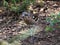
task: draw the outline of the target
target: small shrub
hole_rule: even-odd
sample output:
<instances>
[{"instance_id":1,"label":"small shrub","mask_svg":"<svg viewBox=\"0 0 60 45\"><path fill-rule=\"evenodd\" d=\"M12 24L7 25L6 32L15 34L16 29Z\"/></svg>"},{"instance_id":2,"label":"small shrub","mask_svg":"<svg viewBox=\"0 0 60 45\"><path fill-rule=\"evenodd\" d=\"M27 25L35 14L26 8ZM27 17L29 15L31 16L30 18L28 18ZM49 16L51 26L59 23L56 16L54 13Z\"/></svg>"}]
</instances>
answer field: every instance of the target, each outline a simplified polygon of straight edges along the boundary
<instances>
[{"instance_id":1,"label":"small shrub","mask_svg":"<svg viewBox=\"0 0 60 45\"><path fill-rule=\"evenodd\" d=\"M16 12L20 12L25 11L30 4L35 2L35 0L22 0L21 4L16 2L20 2L20 0L11 0L10 3L12 4L7 3L9 2L5 0L3 2L3 6L6 7L10 10ZM18 4L18 5L17 6L17 4Z\"/></svg>"},{"instance_id":2,"label":"small shrub","mask_svg":"<svg viewBox=\"0 0 60 45\"><path fill-rule=\"evenodd\" d=\"M3 5L4 7L8 7L8 2L4 0L3 1Z\"/></svg>"},{"instance_id":3,"label":"small shrub","mask_svg":"<svg viewBox=\"0 0 60 45\"><path fill-rule=\"evenodd\" d=\"M54 30L57 28L53 28L56 24L60 23L60 13L56 15L54 14L53 14L49 17L46 18L46 22L49 23L49 26L46 26L46 31L49 30L47 31ZM57 27L58 27L58 26L57 25Z\"/></svg>"}]
</instances>

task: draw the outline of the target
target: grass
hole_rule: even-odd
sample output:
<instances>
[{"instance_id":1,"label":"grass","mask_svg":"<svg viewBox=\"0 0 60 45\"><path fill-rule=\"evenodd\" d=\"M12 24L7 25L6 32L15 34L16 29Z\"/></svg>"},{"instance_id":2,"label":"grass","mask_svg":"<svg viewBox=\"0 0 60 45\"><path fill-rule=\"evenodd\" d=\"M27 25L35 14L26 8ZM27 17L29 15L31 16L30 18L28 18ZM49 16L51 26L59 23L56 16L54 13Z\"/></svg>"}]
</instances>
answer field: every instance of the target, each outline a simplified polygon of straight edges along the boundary
<instances>
[{"instance_id":1,"label":"grass","mask_svg":"<svg viewBox=\"0 0 60 45\"><path fill-rule=\"evenodd\" d=\"M11 11L18 12L16 13L22 12L28 10L28 5L29 7L32 3L32 5L36 3L36 0L22 0L22 3L21 0L3 0L2 3L3 6L7 8ZM39 0L38 2L40 5L44 5L43 0Z\"/></svg>"},{"instance_id":2,"label":"grass","mask_svg":"<svg viewBox=\"0 0 60 45\"><path fill-rule=\"evenodd\" d=\"M22 4L20 3L16 3L21 1L19 0L11 0L10 3L10 4L5 0L3 2L3 6L7 8L12 11L17 12L21 12L27 10L27 8L32 2L32 4L36 1L34 0L22 0ZM17 6L17 4L18 4L18 5Z\"/></svg>"},{"instance_id":3,"label":"grass","mask_svg":"<svg viewBox=\"0 0 60 45\"><path fill-rule=\"evenodd\" d=\"M57 23L60 23L60 13L58 14L51 14L51 16L46 18L46 22L49 23L48 27L47 25L45 30L48 31L52 31L58 29L59 26L60 28L60 24ZM53 27L57 24L58 24L56 28Z\"/></svg>"}]
</instances>

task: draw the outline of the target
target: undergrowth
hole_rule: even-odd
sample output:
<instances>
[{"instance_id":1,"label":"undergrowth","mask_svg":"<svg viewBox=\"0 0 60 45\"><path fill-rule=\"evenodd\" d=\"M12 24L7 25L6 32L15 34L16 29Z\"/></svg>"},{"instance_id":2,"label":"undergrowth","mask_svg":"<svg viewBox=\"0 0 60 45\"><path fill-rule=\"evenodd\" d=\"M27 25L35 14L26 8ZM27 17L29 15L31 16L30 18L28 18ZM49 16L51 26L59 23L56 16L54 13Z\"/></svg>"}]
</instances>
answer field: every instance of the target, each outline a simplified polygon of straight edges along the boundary
<instances>
[{"instance_id":1,"label":"undergrowth","mask_svg":"<svg viewBox=\"0 0 60 45\"><path fill-rule=\"evenodd\" d=\"M17 13L27 10L27 8L31 3L34 4L35 2L35 0L22 0L22 2L19 0L10 0L10 2L6 1L8 0L3 0L3 6L7 8L11 11L17 12ZM26 32L25 32L22 34L20 34L7 41L2 40L4 41L0 41L0 45L20 45L22 44L18 41L21 40L19 41L26 39L27 37L35 35L37 31L37 27L34 29L32 28ZM48 31L52 31L58 29L53 27L58 24L58 26L56 27L60 28L60 23L59 25L60 21L60 13L58 14L52 14L51 16L46 18L46 22L50 24L46 26L45 30Z\"/></svg>"},{"instance_id":2,"label":"undergrowth","mask_svg":"<svg viewBox=\"0 0 60 45\"><path fill-rule=\"evenodd\" d=\"M27 8L29 5L34 3L36 1L34 0L22 0L22 2L19 0L11 0L9 3L8 0L3 0L3 6L7 8L11 11L17 12L21 12L27 10Z\"/></svg>"},{"instance_id":3,"label":"undergrowth","mask_svg":"<svg viewBox=\"0 0 60 45\"><path fill-rule=\"evenodd\" d=\"M47 25L45 30L48 31L58 30L60 27L60 13L58 14L51 14L51 16L46 18L46 22L50 24L48 25Z\"/></svg>"},{"instance_id":4,"label":"undergrowth","mask_svg":"<svg viewBox=\"0 0 60 45\"><path fill-rule=\"evenodd\" d=\"M2 0L2 5L11 11L18 12L16 13L21 12L28 10L28 8L31 4L33 4L31 5L36 4L36 1L40 1L38 3L40 3L41 7L43 4L43 0Z\"/></svg>"}]
</instances>

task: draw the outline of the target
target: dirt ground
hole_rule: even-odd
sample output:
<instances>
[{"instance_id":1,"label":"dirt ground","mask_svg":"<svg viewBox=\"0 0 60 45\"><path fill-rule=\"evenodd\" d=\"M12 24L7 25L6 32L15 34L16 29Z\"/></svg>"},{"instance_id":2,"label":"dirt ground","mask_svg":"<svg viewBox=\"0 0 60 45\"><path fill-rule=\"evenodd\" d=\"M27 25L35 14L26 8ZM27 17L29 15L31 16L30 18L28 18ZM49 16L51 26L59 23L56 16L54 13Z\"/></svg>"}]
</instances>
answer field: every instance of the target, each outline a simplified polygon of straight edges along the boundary
<instances>
[{"instance_id":1,"label":"dirt ground","mask_svg":"<svg viewBox=\"0 0 60 45\"><path fill-rule=\"evenodd\" d=\"M30 17L29 14L26 18L24 14L24 18L23 20L22 14L18 15L16 14L18 13L10 12L9 10L5 10L5 8L1 7L0 6L0 39L6 40L10 40L8 39L11 38L16 35L20 33L19 32L23 29L23 30L28 29L29 29L29 26L32 25L38 25L39 27L39 24L43 24L42 25L43 30L37 34L33 36L29 37L26 39L22 41L22 45L60 45L60 29L52 31L53 32L48 32L44 31L44 28L46 25L45 19L48 15L49 17L51 13L53 13L58 14L60 11L60 1L45 1L44 4L44 6L40 7L38 4L33 6L34 7L32 7L34 11L35 9L37 13L35 14L30 13ZM1 12L2 9L4 11ZM32 15L34 16L31 16ZM34 18L33 19L33 17L34 17ZM25 20L25 21L24 22L24 20Z\"/></svg>"}]
</instances>

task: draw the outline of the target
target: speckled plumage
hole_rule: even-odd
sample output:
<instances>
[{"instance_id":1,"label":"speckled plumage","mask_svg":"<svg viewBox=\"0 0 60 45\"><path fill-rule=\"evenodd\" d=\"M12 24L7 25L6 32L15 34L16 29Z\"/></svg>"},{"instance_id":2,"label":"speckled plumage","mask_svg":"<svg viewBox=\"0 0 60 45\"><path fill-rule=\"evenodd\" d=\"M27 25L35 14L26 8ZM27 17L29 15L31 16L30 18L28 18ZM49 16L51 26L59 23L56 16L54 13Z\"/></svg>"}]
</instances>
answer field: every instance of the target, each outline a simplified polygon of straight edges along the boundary
<instances>
[{"instance_id":1,"label":"speckled plumage","mask_svg":"<svg viewBox=\"0 0 60 45\"><path fill-rule=\"evenodd\" d=\"M25 23L29 25L37 24L37 22L33 19L31 17L25 16L24 19Z\"/></svg>"}]
</instances>

